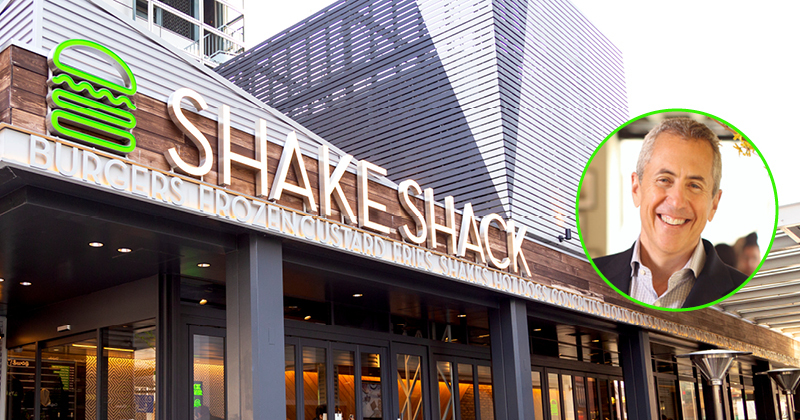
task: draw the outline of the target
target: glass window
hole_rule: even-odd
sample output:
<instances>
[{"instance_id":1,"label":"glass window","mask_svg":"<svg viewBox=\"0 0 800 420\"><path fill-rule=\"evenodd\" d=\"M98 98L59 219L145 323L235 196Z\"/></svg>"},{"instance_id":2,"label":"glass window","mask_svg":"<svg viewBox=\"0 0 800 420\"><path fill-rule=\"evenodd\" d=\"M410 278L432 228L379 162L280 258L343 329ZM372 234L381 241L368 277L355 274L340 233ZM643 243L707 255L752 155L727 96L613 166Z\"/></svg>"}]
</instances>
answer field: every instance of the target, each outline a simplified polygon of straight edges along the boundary
<instances>
[{"instance_id":1,"label":"glass window","mask_svg":"<svg viewBox=\"0 0 800 420\"><path fill-rule=\"evenodd\" d=\"M603 417L603 420L609 420L613 419L613 412L611 402L611 397L607 380L601 379L597 381L599 389L599 396L598 403L601 409Z\"/></svg>"},{"instance_id":2,"label":"glass window","mask_svg":"<svg viewBox=\"0 0 800 420\"><path fill-rule=\"evenodd\" d=\"M361 353L361 396L362 414L364 419L381 419L383 416L381 378L381 360L379 354L371 353Z\"/></svg>"},{"instance_id":3,"label":"glass window","mask_svg":"<svg viewBox=\"0 0 800 420\"><path fill-rule=\"evenodd\" d=\"M697 420L697 409L695 387L695 382L681 381L679 382L680 388L681 402L681 406L684 420Z\"/></svg>"},{"instance_id":4,"label":"glass window","mask_svg":"<svg viewBox=\"0 0 800 420\"><path fill-rule=\"evenodd\" d=\"M349 351L333 350L334 355L333 372L334 378L335 414L338 419L340 414L342 419L349 419L351 415L355 418L355 357L353 352Z\"/></svg>"},{"instance_id":5,"label":"glass window","mask_svg":"<svg viewBox=\"0 0 800 420\"><path fill-rule=\"evenodd\" d=\"M533 394L534 412L534 420L540 420L544 418L543 411L543 398L541 382L541 377L540 372L536 371L532 371L531 374Z\"/></svg>"},{"instance_id":6,"label":"glass window","mask_svg":"<svg viewBox=\"0 0 800 420\"><path fill-rule=\"evenodd\" d=\"M589 415L589 419L594 420L598 420L600 419L597 391L597 386L595 378L587 378L587 399Z\"/></svg>"},{"instance_id":7,"label":"glass window","mask_svg":"<svg viewBox=\"0 0 800 420\"><path fill-rule=\"evenodd\" d=\"M296 420L297 418L296 396L295 353L295 345L285 345L285 371L286 405L286 414L287 420Z\"/></svg>"},{"instance_id":8,"label":"glass window","mask_svg":"<svg viewBox=\"0 0 800 420\"><path fill-rule=\"evenodd\" d=\"M41 420L64 418L82 420L94 418L97 408L96 394L97 390L97 340L92 338L67 344L55 345L49 345L42 350L41 357L41 389L39 393L41 408ZM24 401L24 405L30 407L31 419L33 415L34 391L31 385L31 391L25 395L31 401ZM35 375L35 362L29 365Z\"/></svg>"},{"instance_id":9,"label":"glass window","mask_svg":"<svg viewBox=\"0 0 800 420\"><path fill-rule=\"evenodd\" d=\"M564 418L567 420L574 420L575 418L573 388L571 375L562 375L562 385L564 404Z\"/></svg>"},{"instance_id":10,"label":"glass window","mask_svg":"<svg viewBox=\"0 0 800 420\"><path fill-rule=\"evenodd\" d=\"M194 411L194 418L209 419L214 417L222 419L226 417L225 408L225 342L223 337L193 334L193 377L192 400Z\"/></svg>"},{"instance_id":11,"label":"glass window","mask_svg":"<svg viewBox=\"0 0 800 420\"><path fill-rule=\"evenodd\" d=\"M327 394L326 349L322 348L308 347L304 346L302 349L303 365L303 384L304 406L304 419L315 419L323 414L327 417L329 417L326 404L327 398Z\"/></svg>"},{"instance_id":12,"label":"glass window","mask_svg":"<svg viewBox=\"0 0 800 420\"><path fill-rule=\"evenodd\" d=\"M780 393L782 394L779 394L779 401L781 413L781 419L784 420L788 420L789 418L788 405L788 397L784 394Z\"/></svg>"},{"instance_id":13,"label":"glass window","mask_svg":"<svg viewBox=\"0 0 800 420\"><path fill-rule=\"evenodd\" d=\"M666 416L666 419L678 419L676 405L677 407L675 381L672 380L659 378L657 381L658 385L658 397L660 409L660 413L662 417Z\"/></svg>"},{"instance_id":14,"label":"glass window","mask_svg":"<svg viewBox=\"0 0 800 420\"><path fill-rule=\"evenodd\" d=\"M491 367L487 366L477 366L478 376L479 396L480 416L481 420L494 420L494 409L493 392Z\"/></svg>"},{"instance_id":15,"label":"glass window","mask_svg":"<svg viewBox=\"0 0 800 420\"><path fill-rule=\"evenodd\" d=\"M611 383L613 384L612 389L613 394L611 402L613 407L612 409L616 414L616 419L624 419L623 415L622 411L623 411L621 402L622 402L619 383L620 381L614 379Z\"/></svg>"},{"instance_id":16,"label":"glass window","mask_svg":"<svg viewBox=\"0 0 800 420\"><path fill-rule=\"evenodd\" d=\"M397 354L398 393L398 397L400 420L414 420L424 418L423 414L422 393L422 369L420 356L401 354Z\"/></svg>"},{"instance_id":17,"label":"glass window","mask_svg":"<svg viewBox=\"0 0 800 420\"><path fill-rule=\"evenodd\" d=\"M556 420L556 419L561 420L562 418L561 414L560 399L559 387L558 382L559 382L558 375L553 373L549 373L548 376L549 405L549 409L551 414L551 419Z\"/></svg>"},{"instance_id":18,"label":"glass window","mask_svg":"<svg viewBox=\"0 0 800 420\"><path fill-rule=\"evenodd\" d=\"M455 395L453 391L453 380L452 363L445 361L439 361L436 363L438 383L439 393L439 416L441 420L452 420L455 416ZM463 418L470 418L469 415L474 419L474 404L472 409L464 410L462 397L462 416L467 416ZM463 385L465 378L460 378L459 389L459 394ZM461 374L461 368L459 365L459 374ZM467 376L471 377L471 373Z\"/></svg>"},{"instance_id":19,"label":"glass window","mask_svg":"<svg viewBox=\"0 0 800 420\"><path fill-rule=\"evenodd\" d=\"M476 419L475 406L475 396L474 383L473 366L470 364L458 364L458 374L460 406L461 420L472 420Z\"/></svg>"},{"instance_id":20,"label":"glass window","mask_svg":"<svg viewBox=\"0 0 800 420\"><path fill-rule=\"evenodd\" d=\"M742 389L737 387L731 387L730 389L732 402L733 406L733 420L746 420L744 405Z\"/></svg>"},{"instance_id":21,"label":"glass window","mask_svg":"<svg viewBox=\"0 0 800 420\"><path fill-rule=\"evenodd\" d=\"M756 419L756 406L754 394L754 388L745 388L744 393L746 410L748 419Z\"/></svg>"},{"instance_id":22,"label":"glass window","mask_svg":"<svg viewBox=\"0 0 800 420\"><path fill-rule=\"evenodd\" d=\"M152 419L155 412L155 364L156 352L155 345L156 337L154 325L143 324L138 326L132 325L113 327L108 330L108 343L104 351L108 364L108 393L107 420L125 420L129 419L142 420Z\"/></svg>"},{"instance_id":23,"label":"glass window","mask_svg":"<svg viewBox=\"0 0 800 420\"><path fill-rule=\"evenodd\" d=\"M22 420L34 417L34 403L35 367L36 353L34 344L22 347L8 350L7 367L7 418L10 420Z\"/></svg>"},{"instance_id":24,"label":"glass window","mask_svg":"<svg viewBox=\"0 0 800 420\"><path fill-rule=\"evenodd\" d=\"M586 420L587 418L586 392L585 387L584 377L578 376L574 376L575 384L575 390L576 412L578 420Z\"/></svg>"}]
</instances>

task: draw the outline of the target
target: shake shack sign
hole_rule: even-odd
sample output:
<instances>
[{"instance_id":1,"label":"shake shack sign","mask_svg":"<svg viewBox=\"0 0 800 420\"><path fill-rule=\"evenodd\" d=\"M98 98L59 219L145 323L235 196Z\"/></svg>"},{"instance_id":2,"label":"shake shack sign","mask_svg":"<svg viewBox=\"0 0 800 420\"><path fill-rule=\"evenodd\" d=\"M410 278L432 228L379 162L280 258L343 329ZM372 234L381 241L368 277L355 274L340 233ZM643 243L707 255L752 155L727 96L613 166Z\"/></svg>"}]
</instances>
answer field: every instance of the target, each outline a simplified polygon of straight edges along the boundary
<instances>
[{"instance_id":1,"label":"shake shack sign","mask_svg":"<svg viewBox=\"0 0 800 420\"><path fill-rule=\"evenodd\" d=\"M392 259L428 271L446 272L451 276L483 280L496 272L485 267L531 276L522 248L526 228L495 214L477 218L470 203L465 204L457 221L453 197L445 197L443 224L435 216L434 192L412 180L403 181L397 186L396 205L407 213L411 222L392 228L370 218L370 212L385 212L387 208L370 188L369 176L387 176L386 169L364 160L355 162L351 155L340 156L335 167L331 168L330 152L326 146L319 147L316 159L302 155L295 132L288 133L282 146L267 142L267 123L262 118L254 122L254 159L231 150L230 107L218 103L217 155L213 154L210 141L188 117L185 103L199 112L209 106L200 94L189 88L179 88L170 95L167 104L169 118L197 149L199 158L196 163L185 161L174 147L162 151L173 172L146 169L132 162L102 157L100 152L69 148L43 140L31 142L30 165L54 170L92 182L178 206L185 206L190 199L198 210L239 223L262 224L264 228L275 227L304 238L338 243L347 248L384 257L388 252ZM48 103L51 109L46 122L51 133L104 151L123 155L133 152L137 144L132 132L135 125L133 97L136 91L136 81L128 65L114 52L97 43L81 40L68 40L56 47L47 59L52 73ZM61 54L71 49L83 50L105 61L118 71L121 83L110 81L65 62ZM255 179L255 198L229 191L232 166L252 172ZM351 162L357 166L356 197L347 197L340 182ZM284 194L303 200L305 214L285 215L279 205ZM202 177L211 171L215 158L217 162L218 188L187 177ZM279 157L279 164L272 180L268 175L268 157ZM334 201L346 223L330 222ZM316 168L319 178L316 193L309 179L309 168ZM406 244L381 236L390 234L395 228ZM414 196L424 196L422 210L416 205ZM184 189L190 183L198 185L196 194ZM443 253L434 252L440 244L447 250ZM465 262L468 253L477 265Z\"/></svg>"}]
</instances>

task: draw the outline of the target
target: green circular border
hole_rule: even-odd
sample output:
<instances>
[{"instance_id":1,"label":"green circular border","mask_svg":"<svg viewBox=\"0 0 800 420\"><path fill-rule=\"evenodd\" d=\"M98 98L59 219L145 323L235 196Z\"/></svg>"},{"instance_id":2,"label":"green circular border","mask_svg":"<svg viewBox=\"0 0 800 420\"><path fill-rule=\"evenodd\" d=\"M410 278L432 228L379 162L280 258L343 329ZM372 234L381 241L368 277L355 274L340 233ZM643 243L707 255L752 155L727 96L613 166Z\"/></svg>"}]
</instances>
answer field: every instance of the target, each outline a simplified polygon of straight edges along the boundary
<instances>
[{"instance_id":1,"label":"green circular border","mask_svg":"<svg viewBox=\"0 0 800 420\"><path fill-rule=\"evenodd\" d=\"M589 159L581 175L575 202L576 226L583 250L593 268L606 283L610 287L618 293L636 304L656 310L674 312L683 312L701 309L714 305L723 301L734 294L746 285L760 269L764 263L773 245L778 226L778 195L773 175L765 159L754 143L740 130L725 120L712 114L697 110L680 108L670 108L649 112L630 119L610 133L597 147ZM600 148L613 136L624 127L642 118L652 115L668 112L681 112L699 114L716 120L725 124L738 133L752 145L767 170L772 186L775 199L775 217L772 237L759 265L755 271L736 289L724 296L708 304L685 308L664 308L644 303L633 298L616 287L600 272L589 253L582 234L578 208L581 189L589 166Z\"/></svg>"}]
</instances>

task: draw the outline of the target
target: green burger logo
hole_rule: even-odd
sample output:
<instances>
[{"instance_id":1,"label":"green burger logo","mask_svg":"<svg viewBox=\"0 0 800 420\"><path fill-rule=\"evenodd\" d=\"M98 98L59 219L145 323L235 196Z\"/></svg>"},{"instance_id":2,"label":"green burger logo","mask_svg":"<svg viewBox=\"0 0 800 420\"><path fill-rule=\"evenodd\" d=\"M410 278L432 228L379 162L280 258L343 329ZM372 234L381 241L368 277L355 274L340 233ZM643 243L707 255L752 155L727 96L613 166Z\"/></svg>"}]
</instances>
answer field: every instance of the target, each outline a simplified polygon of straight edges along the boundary
<instances>
[{"instance_id":1,"label":"green burger logo","mask_svg":"<svg viewBox=\"0 0 800 420\"><path fill-rule=\"evenodd\" d=\"M134 150L137 142L131 132L137 123L132 111L137 109L131 100L137 88L134 76L126 63L116 54L104 46L91 41L74 39L63 42L50 52L48 63L52 75L48 82L51 90L46 99L51 109L46 120L51 133L117 153L126 154ZM62 54L70 48L90 53L111 65L118 71L122 80L122 84L115 83L69 65L62 62Z\"/></svg>"}]
</instances>

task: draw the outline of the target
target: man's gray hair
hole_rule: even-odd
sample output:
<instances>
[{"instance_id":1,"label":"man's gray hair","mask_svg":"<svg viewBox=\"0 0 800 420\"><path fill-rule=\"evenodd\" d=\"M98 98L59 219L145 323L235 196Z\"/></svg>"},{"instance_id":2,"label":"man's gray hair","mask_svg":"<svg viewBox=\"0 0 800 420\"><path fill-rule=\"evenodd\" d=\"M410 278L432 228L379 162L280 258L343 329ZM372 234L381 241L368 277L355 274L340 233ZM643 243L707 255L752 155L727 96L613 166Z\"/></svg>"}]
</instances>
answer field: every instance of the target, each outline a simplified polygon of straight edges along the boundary
<instances>
[{"instance_id":1,"label":"man's gray hair","mask_svg":"<svg viewBox=\"0 0 800 420\"><path fill-rule=\"evenodd\" d=\"M654 148L656 139L660 134L665 133L676 135L688 140L703 141L708 143L712 149L713 155L712 177L714 182L712 196L715 196L720 187L721 177L721 154L719 150L720 142L716 134L704 124L689 118L683 117L666 119L651 129L645 137L638 159L636 171L638 179L641 181L643 176L645 166L650 162Z\"/></svg>"}]
</instances>

